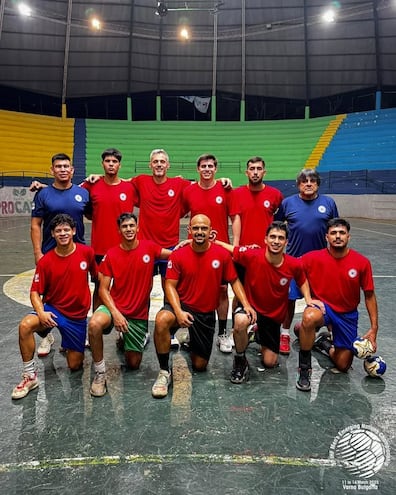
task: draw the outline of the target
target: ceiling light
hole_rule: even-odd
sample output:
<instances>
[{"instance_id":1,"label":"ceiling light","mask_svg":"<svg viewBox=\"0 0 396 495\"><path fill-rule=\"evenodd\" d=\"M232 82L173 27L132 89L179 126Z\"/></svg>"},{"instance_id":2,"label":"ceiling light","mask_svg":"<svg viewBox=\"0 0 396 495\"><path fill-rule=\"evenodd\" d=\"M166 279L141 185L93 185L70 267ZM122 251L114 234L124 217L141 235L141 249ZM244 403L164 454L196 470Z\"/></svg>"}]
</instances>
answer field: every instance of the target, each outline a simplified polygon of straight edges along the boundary
<instances>
[{"instance_id":1,"label":"ceiling light","mask_svg":"<svg viewBox=\"0 0 396 495\"><path fill-rule=\"evenodd\" d=\"M19 3L18 6L19 13L24 16L30 16L32 15L32 11L31 7L24 3Z\"/></svg>"},{"instance_id":2,"label":"ceiling light","mask_svg":"<svg viewBox=\"0 0 396 495\"><path fill-rule=\"evenodd\" d=\"M101 22L98 18L94 17L93 17L90 22L93 29L98 30L102 29L101 28Z\"/></svg>"},{"instance_id":3,"label":"ceiling light","mask_svg":"<svg viewBox=\"0 0 396 495\"><path fill-rule=\"evenodd\" d=\"M158 1L157 10L156 8L155 14L161 17L166 16L168 11L168 9L164 2L160 1Z\"/></svg>"},{"instance_id":4,"label":"ceiling light","mask_svg":"<svg viewBox=\"0 0 396 495\"><path fill-rule=\"evenodd\" d=\"M328 9L330 10L325 11L323 15L322 16L322 20L325 22L330 23L335 22L336 18L336 14L334 10L332 9Z\"/></svg>"}]
</instances>

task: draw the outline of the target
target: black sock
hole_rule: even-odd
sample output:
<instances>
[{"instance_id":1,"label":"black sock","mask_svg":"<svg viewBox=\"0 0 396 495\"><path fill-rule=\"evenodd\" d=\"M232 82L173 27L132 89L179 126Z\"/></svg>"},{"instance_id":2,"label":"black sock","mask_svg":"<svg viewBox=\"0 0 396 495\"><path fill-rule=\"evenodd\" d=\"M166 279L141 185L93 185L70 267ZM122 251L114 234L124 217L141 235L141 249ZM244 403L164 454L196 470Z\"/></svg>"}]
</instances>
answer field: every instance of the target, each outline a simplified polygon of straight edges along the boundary
<instances>
[{"instance_id":1,"label":"black sock","mask_svg":"<svg viewBox=\"0 0 396 495\"><path fill-rule=\"evenodd\" d=\"M219 318L218 323L218 335L221 335L226 333L227 320L220 320Z\"/></svg>"},{"instance_id":2,"label":"black sock","mask_svg":"<svg viewBox=\"0 0 396 495\"><path fill-rule=\"evenodd\" d=\"M308 351L300 350L299 353L299 368L311 369L312 365L311 364L311 352L309 349Z\"/></svg>"},{"instance_id":3,"label":"black sock","mask_svg":"<svg viewBox=\"0 0 396 495\"><path fill-rule=\"evenodd\" d=\"M162 353L164 354L157 353L157 357L159 362L160 368L160 369L165 370L169 372L169 353Z\"/></svg>"}]
</instances>

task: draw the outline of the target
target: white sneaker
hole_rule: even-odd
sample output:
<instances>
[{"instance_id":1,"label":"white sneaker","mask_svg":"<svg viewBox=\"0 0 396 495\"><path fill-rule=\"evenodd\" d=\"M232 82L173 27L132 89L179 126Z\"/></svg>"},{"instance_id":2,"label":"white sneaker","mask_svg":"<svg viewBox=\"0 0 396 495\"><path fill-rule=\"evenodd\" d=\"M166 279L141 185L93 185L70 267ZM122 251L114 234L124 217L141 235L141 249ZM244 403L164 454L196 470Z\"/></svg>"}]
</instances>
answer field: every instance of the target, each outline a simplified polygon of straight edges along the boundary
<instances>
[{"instance_id":1,"label":"white sneaker","mask_svg":"<svg viewBox=\"0 0 396 495\"><path fill-rule=\"evenodd\" d=\"M147 345L148 345L150 341L150 334L148 331L145 335L144 344L143 342L143 346L145 349Z\"/></svg>"},{"instance_id":2,"label":"white sneaker","mask_svg":"<svg viewBox=\"0 0 396 495\"><path fill-rule=\"evenodd\" d=\"M171 343L170 348L173 350L178 350L180 345L179 341L173 334L171 338Z\"/></svg>"},{"instance_id":3,"label":"white sneaker","mask_svg":"<svg viewBox=\"0 0 396 495\"><path fill-rule=\"evenodd\" d=\"M52 346L54 343L54 336L50 332L47 336L42 339L39 346L37 350L37 353L38 357L44 357L48 356L51 351Z\"/></svg>"},{"instance_id":4,"label":"white sneaker","mask_svg":"<svg viewBox=\"0 0 396 495\"><path fill-rule=\"evenodd\" d=\"M171 380L171 373L165 370L161 369L154 384L152 388L152 396L155 398L163 398L167 396L168 392L168 388L170 384Z\"/></svg>"},{"instance_id":5,"label":"white sneaker","mask_svg":"<svg viewBox=\"0 0 396 495\"><path fill-rule=\"evenodd\" d=\"M217 345L218 345L221 352L226 353L232 353L232 342L230 338L227 334L222 334L217 336Z\"/></svg>"},{"instance_id":6,"label":"white sneaker","mask_svg":"<svg viewBox=\"0 0 396 495\"><path fill-rule=\"evenodd\" d=\"M106 376L105 372L96 372L90 388L90 394L93 396L97 397L101 397L105 394L107 389L106 386Z\"/></svg>"}]
</instances>

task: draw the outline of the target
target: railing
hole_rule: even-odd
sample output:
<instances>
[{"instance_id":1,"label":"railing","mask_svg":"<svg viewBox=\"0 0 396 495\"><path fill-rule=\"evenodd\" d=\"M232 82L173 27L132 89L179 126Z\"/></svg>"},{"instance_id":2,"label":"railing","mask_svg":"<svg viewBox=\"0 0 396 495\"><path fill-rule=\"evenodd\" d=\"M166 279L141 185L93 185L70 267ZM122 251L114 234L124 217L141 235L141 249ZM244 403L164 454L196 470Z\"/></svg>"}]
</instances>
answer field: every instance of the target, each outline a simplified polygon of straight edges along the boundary
<instances>
[{"instance_id":1,"label":"railing","mask_svg":"<svg viewBox=\"0 0 396 495\"><path fill-rule=\"evenodd\" d=\"M45 181L52 178L52 175L48 173L39 171L17 171L9 171L5 172L0 170L0 187L11 186L26 186L30 185L31 181L37 179L44 180Z\"/></svg>"}]
</instances>

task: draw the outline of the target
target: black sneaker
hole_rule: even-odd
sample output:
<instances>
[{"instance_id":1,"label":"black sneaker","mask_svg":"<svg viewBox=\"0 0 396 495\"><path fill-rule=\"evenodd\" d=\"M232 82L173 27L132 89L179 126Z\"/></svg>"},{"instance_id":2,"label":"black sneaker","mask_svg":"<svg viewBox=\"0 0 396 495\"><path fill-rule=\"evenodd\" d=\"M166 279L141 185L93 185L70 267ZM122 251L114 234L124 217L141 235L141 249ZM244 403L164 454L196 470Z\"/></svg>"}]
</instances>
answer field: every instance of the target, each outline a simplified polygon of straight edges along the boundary
<instances>
[{"instance_id":1,"label":"black sneaker","mask_svg":"<svg viewBox=\"0 0 396 495\"><path fill-rule=\"evenodd\" d=\"M249 365L247 359L240 359L234 358L234 364L231 373L230 381L235 384L240 384L249 380Z\"/></svg>"},{"instance_id":2,"label":"black sneaker","mask_svg":"<svg viewBox=\"0 0 396 495\"><path fill-rule=\"evenodd\" d=\"M313 346L313 350L319 352L324 355L329 356L329 349L330 349L332 345L330 339L331 334L328 332L325 333L320 335L316 338L314 343Z\"/></svg>"},{"instance_id":3,"label":"black sneaker","mask_svg":"<svg viewBox=\"0 0 396 495\"><path fill-rule=\"evenodd\" d=\"M311 389L311 380L310 382L311 375L311 371L313 371L309 368L300 368L299 371L299 375L297 379L296 386L297 389L303 391L310 391Z\"/></svg>"}]
</instances>

